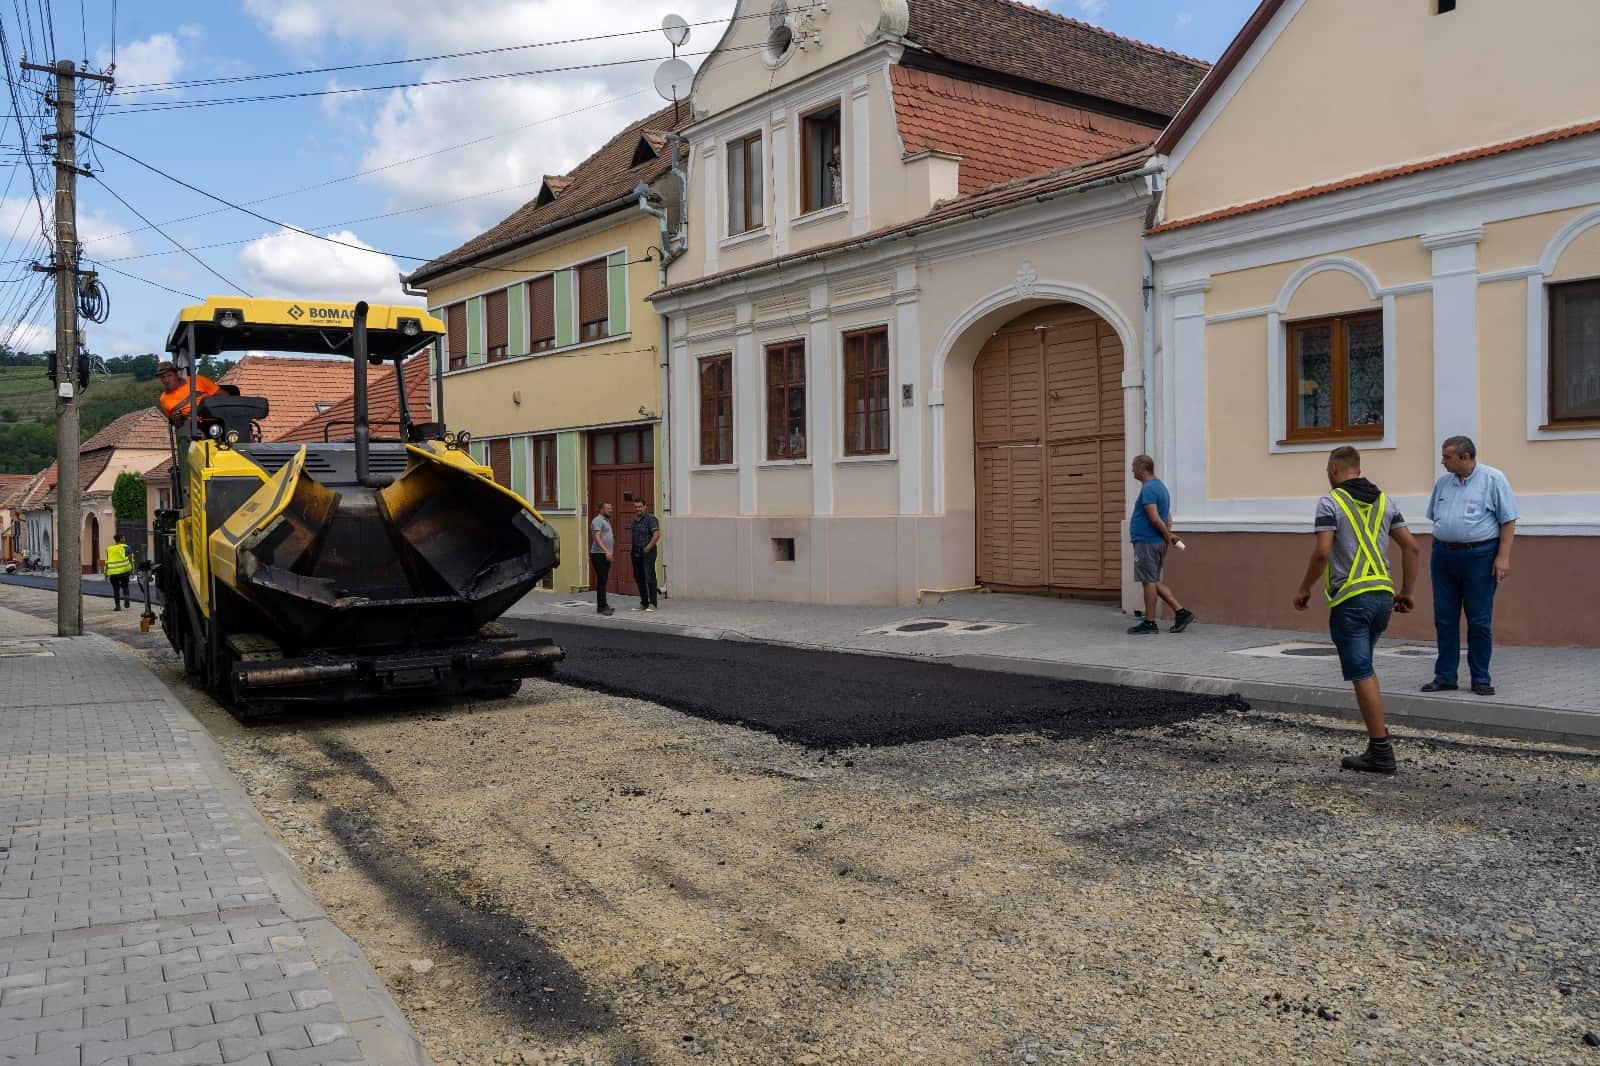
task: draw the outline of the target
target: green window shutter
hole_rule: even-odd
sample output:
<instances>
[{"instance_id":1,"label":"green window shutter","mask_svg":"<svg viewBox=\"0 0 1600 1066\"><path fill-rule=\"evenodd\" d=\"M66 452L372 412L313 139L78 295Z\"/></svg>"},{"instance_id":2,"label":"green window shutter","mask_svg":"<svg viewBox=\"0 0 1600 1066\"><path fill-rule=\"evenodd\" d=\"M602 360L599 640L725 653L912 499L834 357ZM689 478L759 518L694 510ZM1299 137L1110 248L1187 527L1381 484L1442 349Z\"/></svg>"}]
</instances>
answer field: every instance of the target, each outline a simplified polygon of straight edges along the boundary
<instances>
[{"instance_id":1,"label":"green window shutter","mask_svg":"<svg viewBox=\"0 0 1600 1066\"><path fill-rule=\"evenodd\" d=\"M528 351L524 323L527 300L525 283L518 283L508 288L508 336L507 351L510 356L525 355Z\"/></svg>"},{"instance_id":2,"label":"green window shutter","mask_svg":"<svg viewBox=\"0 0 1600 1066\"><path fill-rule=\"evenodd\" d=\"M609 303L609 314L608 333L612 336L618 336L628 332L627 283L627 256L625 252L613 252L608 257L607 291Z\"/></svg>"},{"instance_id":3,"label":"green window shutter","mask_svg":"<svg viewBox=\"0 0 1600 1066\"><path fill-rule=\"evenodd\" d=\"M577 507L578 460L580 435L575 432L564 432L557 435L557 500L559 508L563 510L573 510Z\"/></svg>"},{"instance_id":4,"label":"green window shutter","mask_svg":"<svg viewBox=\"0 0 1600 1066\"><path fill-rule=\"evenodd\" d=\"M528 437L516 437L511 439L512 489L526 500L532 500L532 488L529 482Z\"/></svg>"},{"instance_id":5,"label":"green window shutter","mask_svg":"<svg viewBox=\"0 0 1600 1066\"><path fill-rule=\"evenodd\" d=\"M576 311L574 303L574 287L575 271L569 268L554 273L555 285L556 347L568 346L574 343L576 332Z\"/></svg>"},{"instance_id":6,"label":"green window shutter","mask_svg":"<svg viewBox=\"0 0 1600 1066\"><path fill-rule=\"evenodd\" d=\"M486 442L473 440L470 444L470 452L475 462L481 465L487 465Z\"/></svg>"},{"instance_id":7,"label":"green window shutter","mask_svg":"<svg viewBox=\"0 0 1600 1066\"><path fill-rule=\"evenodd\" d=\"M476 297L467 301L468 333L468 366L475 366L485 363L485 348L483 343L484 317L483 297Z\"/></svg>"}]
</instances>

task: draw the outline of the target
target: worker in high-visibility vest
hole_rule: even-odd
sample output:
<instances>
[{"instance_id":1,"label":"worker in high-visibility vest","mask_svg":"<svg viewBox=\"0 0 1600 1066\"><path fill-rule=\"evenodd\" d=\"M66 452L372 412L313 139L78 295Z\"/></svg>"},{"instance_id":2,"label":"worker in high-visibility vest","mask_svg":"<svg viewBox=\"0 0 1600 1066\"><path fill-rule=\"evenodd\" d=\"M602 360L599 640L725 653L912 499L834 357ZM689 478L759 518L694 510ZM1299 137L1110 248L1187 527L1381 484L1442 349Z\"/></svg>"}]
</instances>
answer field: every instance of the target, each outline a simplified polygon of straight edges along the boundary
<instances>
[{"instance_id":1,"label":"worker in high-visibility vest","mask_svg":"<svg viewBox=\"0 0 1600 1066\"><path fill-rule=\"evenodd\" d=\"M1385 723L1381 691L1373 661L1373 651L1393 612L1407 613L1414 609L1413 591L1420 550L1402 515L1380 488L1362 476L1360 452L1350 445L1332 450L1326 471L1331 491L1318 501L1315 518L1316 544L1294 602L1296 610L1307 610L1314 585L1321 579L1330 609L1329 631L1338 653L1344 678L1351 682L1370 738L1364 753L1341 758L1343 769L1392 775L1397 771L1396 757ZM1386 555L1391 539L1401 547L1403 571L1400 589L1396 591Z\"/></svg>"},{"instance_id":2,"label":"worker in high-visibility vest","mask_svg":"<svg viewBox=\"0 0 1600 1066\"><path fill-rule=\"evenodd\" d=\"M117 533L113 537L113 542L106 547L105 572L109 579L112 587L115 612L127 607L131 607L129 592L130 577L134 567L132 555L121 534Z\"/></svg>"},{"instance_id":3,"label":"worker in high-visibility vest","mask_svg":"<svg viewBox=\"0 0 1600 1066\"><path fill-rule=\"evenodd\" d=\"M170 421L176 422L188 418L189 410L190 385L174 363L166 360L158 365L157 374L162 391L158 404ZM194 379L194 394L200 399L217 394L222 390L214 381L205 375L196 373Z\"/></svg>"}]
</instances>

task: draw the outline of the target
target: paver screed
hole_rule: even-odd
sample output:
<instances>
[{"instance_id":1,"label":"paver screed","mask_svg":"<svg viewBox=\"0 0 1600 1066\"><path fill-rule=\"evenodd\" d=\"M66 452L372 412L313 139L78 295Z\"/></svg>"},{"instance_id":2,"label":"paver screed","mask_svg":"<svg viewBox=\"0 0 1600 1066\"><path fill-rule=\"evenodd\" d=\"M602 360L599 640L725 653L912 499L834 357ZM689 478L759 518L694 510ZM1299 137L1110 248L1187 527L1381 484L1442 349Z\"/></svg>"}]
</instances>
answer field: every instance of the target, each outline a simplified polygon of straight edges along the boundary
<instances>
[{"instance_id":1,"label":"paver screed","mask_svg":"<svg viewBox=\"0 0 1600 1066\"><path fill-rule=\"evenodd\" d=\"M0 1061L79 1066L238 1063L262 1066L321 1063L426 1063L416 1038L357 947L328 920L229 773L209 736L132 654L100 636L60 639L46 635L37 620L0 608Z\"/></svg>"}]
</instances>

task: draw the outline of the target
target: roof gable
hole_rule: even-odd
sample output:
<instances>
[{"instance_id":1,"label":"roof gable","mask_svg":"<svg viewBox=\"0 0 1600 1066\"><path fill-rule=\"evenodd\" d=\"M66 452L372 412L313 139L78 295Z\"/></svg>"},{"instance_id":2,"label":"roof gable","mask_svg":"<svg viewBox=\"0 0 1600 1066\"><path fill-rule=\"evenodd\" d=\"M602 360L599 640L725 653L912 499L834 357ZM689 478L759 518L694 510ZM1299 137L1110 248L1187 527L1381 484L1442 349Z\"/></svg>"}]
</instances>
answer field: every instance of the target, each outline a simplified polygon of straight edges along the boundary
<instances>
[{"instance_id":1,"label":"roof gable","mask_svg":"<svg viewBox=\"0 0 1600 1066\"><path fill-rule=\"evenodd\" d=\"M126 413L115 420L84 443L79 451L85 452L104 447L112 447L136 450L168 450L170 446L169 422L158 408L152 406Z\"/></svg>"},{"instance_id":2,"label":"roof gable","mask_svg":"<svg viewBox=\"0 0 1600 1066\"><path fill-rule=\"evenodd\" d=\"M670 105L625 127L563 178L546 177L537 196L495 226L412 273L409 280L419 284L453 269L577 223L590 213L610 205L625 206L638 182L652 183L668 173L671 164L658 156L636 163L639 147L649 133L659 137L688 125L690 108L680 108L676 118Z\"/></svg>"},{"instance_id":3,"label":"roof gable","mask_svg":"<svg viewBox=\"0 0 1600 1066\"><path fill-rule=\"evenodd\" d=\"M326 439L337 440L353 437L354 398L352 394L275 438L279 442L320 442ZM399 392L392 368L386 367L381 370L375 369L369 379L368 422L380 436L399 426ZM431 367L428 352L413 355L403 366L407 406L413 423L431 420L429 381Z\"/></svg>"}]
</instances>

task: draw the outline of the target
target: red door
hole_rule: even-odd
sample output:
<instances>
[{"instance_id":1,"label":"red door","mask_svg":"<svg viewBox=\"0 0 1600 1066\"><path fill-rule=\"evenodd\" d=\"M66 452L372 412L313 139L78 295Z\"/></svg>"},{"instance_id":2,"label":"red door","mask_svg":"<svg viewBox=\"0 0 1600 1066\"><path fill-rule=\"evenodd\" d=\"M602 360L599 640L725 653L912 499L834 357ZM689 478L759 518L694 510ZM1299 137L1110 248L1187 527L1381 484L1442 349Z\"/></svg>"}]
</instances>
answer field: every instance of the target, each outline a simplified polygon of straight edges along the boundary
<instances>
[{"instance_id":1,"label":"red door","mask_svg":"<svg viewBox=\"0 0 1600 1066\"><path fill-rule=\"evenodd\" d=\"M608 584L608 594L638 596L638 589L633 576L630 549L635 500L643 500L648 511L654 511L653 489L654 481L653 426L646 426L588 433L589 453L589 486L588 503L590 519L598 513L602 504L609 502L613 509L612 523L615 539L614 563ZM591 568L588 577L592 588L597 577Z\"/></svg>"}]
</instances>

